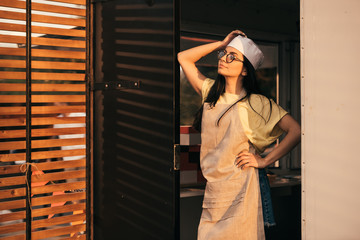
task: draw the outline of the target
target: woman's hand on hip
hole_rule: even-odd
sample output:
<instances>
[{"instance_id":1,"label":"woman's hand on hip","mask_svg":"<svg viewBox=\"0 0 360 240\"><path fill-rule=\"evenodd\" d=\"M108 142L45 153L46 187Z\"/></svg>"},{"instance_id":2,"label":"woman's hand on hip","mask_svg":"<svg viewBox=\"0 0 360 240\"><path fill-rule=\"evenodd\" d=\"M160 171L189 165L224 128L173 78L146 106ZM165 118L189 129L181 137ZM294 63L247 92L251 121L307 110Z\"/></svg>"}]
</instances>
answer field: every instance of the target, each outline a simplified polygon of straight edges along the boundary
<instances>
[{"instance_id":1,"label":"woman's hand on hip","mask_svg":"<svg viewBox=\"0 0 360 240\"><path fill-rule=\"evenodd\" d=\"M238 154L235 160L235 164L236 166L241 168L242 169L249 167L262 168L266 167L266 164L265 159L262 158L259 154L255 154L251 153L248 151L244 150Z\"/></svg>"}]
</instances>

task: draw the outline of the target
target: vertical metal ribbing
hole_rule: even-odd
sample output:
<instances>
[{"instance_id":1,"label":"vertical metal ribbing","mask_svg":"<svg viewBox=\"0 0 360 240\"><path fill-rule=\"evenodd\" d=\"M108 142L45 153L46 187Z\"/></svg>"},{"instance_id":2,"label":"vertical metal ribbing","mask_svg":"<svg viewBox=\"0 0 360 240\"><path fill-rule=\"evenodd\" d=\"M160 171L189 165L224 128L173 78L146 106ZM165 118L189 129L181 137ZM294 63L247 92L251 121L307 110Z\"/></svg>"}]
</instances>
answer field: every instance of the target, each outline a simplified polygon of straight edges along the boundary
<instances>
[{"instance_id":1,"label":"vertical metal ribbing","mask_svg":"<svg viewBox=\"0 0 360 240\"><path fill-rule=\"evenodd\" d=\"M91 29L91 1L87 0L86 5L86 80L86 126L86 235L86 239L88 240L92 239L92 218L91 220L92 212L92 201L91 186L92 180L91 147L91 97L90 86L92 78L92 73L91 69L92 64L91 57L91 36L92 38Z\"/></svg>"},{"instance_id":2,"label":"vertical metal ribbing","mask_svg":"<svg viewBox=\"0 0 360 240\"><path fill-rule=\"evenodd\" d=\"M180 144L180 111L179 107L180 97L180 68L179 64L177 60L177 54L180 49L180 0L173 0L173 118L174 116L173 125L173 144ZM174 190L173 197L174 195L173 204L173 212L174 234L174 240L180 240L180 170L173 169L173 186Z\"/></svg>"},{"instance_id":3,"label":"vertical metal ribbing","mask_svg":"<svg viewBox=\"0 0 360 240\"><path fill-rule=\"evenodd\" d=\"M30 166L31 160L31 0L26 0L26 162L28 166L26 176L27 180L26 195L27 200L26 203L26 239L31 240L31 180L31 164Z\"/></svg>"}]
</instances>

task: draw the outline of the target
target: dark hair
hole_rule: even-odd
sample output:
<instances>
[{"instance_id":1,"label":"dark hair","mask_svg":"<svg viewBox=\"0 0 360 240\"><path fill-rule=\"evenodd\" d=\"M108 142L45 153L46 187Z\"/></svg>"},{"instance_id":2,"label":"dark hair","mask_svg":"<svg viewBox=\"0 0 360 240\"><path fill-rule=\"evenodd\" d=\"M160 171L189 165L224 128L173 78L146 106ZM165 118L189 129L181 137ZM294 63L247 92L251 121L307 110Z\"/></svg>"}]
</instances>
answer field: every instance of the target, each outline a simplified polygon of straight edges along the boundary
<instances>
[{"instance_id":1,"label":"dark hair","mask_svg":"<svg viewBox=\"0 0 360 240\"><path fill-rule=\"evenodd\" d=\"M250 101L249 101L251 94L260 94L259 87L258 89L257 81L254 68L248 59L244 55L244 66L247 70L247 74L243 80L242 85L246 92L246 96L240 99L230 106L220 117L217 122L217 126L218 125L223 116L235 105L239 102L244 100L248 100L250 107L256 112L251 105ZM225 77L220 74L218 74L214 84L210 89L208 94L204 102L210 103L210 107L215 107L216 104L221 94L225 93ZM201 131L201 125L203 109L203 104L195 115L195 120L194 118L193 126L196 130ZM268 98L270 105L270 109L273 107L269 98ZM258 114L266 121L259 113Z\"/></svg>"}]
</instances>

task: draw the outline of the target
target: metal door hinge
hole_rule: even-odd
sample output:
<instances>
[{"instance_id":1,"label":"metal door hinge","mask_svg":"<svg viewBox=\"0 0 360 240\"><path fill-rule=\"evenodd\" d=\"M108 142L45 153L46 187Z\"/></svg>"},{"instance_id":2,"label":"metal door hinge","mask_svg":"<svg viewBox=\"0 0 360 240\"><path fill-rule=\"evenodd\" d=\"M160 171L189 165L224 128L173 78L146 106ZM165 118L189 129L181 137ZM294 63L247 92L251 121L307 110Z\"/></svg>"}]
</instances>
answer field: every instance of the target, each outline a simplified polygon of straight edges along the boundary
<instances>
[{"instance_id":1,"label":"metal door hinge","mask_svg":"<svg viewBox=\"0 0 360 240\"><path fill-rule=\"evenodd\" d=\"M181 146L178 144L174 144L174 150L173 165L173 169L176 170L180 170L180 160Z\"/></svg>"},{"instance_id":2,"label":"metal door hinge","mask_svg":"<svg viewBox=\"0 0 360 240\"><path fill-rule=\"evenodd\" d=\"M141 82L139 81L110 81L112 82L108 82L94 83L91 89L95 91L98 90L113 90L132 89L139 89L141 86Z\"/></svg>"}]
</instances>

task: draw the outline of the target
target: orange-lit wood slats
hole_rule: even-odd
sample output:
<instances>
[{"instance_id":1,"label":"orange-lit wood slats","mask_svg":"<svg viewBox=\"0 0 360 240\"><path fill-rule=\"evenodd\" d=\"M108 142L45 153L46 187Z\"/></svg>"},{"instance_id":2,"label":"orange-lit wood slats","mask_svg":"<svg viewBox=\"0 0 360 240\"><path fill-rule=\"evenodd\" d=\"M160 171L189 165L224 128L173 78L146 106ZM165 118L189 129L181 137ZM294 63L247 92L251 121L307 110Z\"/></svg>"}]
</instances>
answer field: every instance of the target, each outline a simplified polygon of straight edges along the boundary
<instances>
[{"instance_id":1,"label":"orange-lit wood slats","mask_svg":"<svg viewBox=\"0 0 360 240\"><path fill-rule=\"evenodd\" d=\"M74 26L78 26L85 27L86 23L85 19L67 18L61 17L45 16L47 15L32 14L32 20L35 22L47 23L58 24ZM0 10L0 16L1 16L6 19L21 20L26 20L26 14L24 13L15 12L7 11Z\"/></svg>"},{"instance_id":2,"label":"orange-lit wood slats","mask_svg":"<svg viewBox=\"0 0 360 240\"><path fill-rule=\"evenodd\" d=\"M50 226L60 224L69 223L77 221L85 221L86 219L86 214L76 214L74 215L64 216L52 218L51 219L37 220L32 222L32 227L33 229Z\"/></svg>"},{"instance_id":3,"label":"orange-lit wood slats","mask_svg":"<svg viewBox=\"0 0 360 240\"><path fill-rule=\"evenodd\" d=\"M39 175L32 175L32 180L31 178L32 183L50 181L54 181L67 179L80 178L85 178L86 175L85 170L78 170L74 171L68 171L52 173L47 173ZM1 181L0 183L1 185Z\"/></svg>"},{"instance_id":4,"label":"orange-lit wood slats","mask_svg":"<svg viewBox=\"0 0 360 240\"><path fill-rule=\"evenodd\" d=\"M32 140L32 148L43 148L58 147L64 146L85 145L85 142L86 144L85 138L71 138L69 139L59 139L39 140ZM5 150L25 149L26 145L26 141L11 141L7 142L4 142L0 144L0 151Z\"/></svg>"},{"instance_id":5,"label":"orange-lit wood slats","mask_svg":"<svg viewBox=\"0 0 360 240\"><path fill-rule=\"evenodd\" d=\"M18 197L25 197L26 192L25 188L18 188L14 189L0 190L0 199L4 199ZM4 215L0 215L1 216L0 221L11 221L9 220L2 220L4 219ZM10 219L12 220L16 220L21 218L17 218L15 219Z\"/></svg>"},{"instance_id":6,"label":"orange-lit wood slats","mask_svg":"<svg viewBox=\"0 0 360 240\"><path fill-rule=\"evenodd\" d=\"M70 92L84 92L85 90L85 85L83 84L32 84L32 91L36 92L36 91L57 92L61 92L65 91ZM0 87L1 91L24 91L26 90L26 86L25 84L11 83L0 83Z\"/></svg>"},{"instance_id":7,"label":"orange-lit wood slats","mask_svg":"<svg viewBox=\"0 0 360 240\"><path fill-rule=\"evenodd\" d=\"M81 112L85 112L86 110L84 105L81 105L77 106L35 106L31 107L32 114L53 114L68 113ZM0 115L25 115L26 113L26 107L0 107Z\"/></svg>"},{"instance_id":8,"label":"orange-lit wood slats","mask_svg":"<svg viewBox=\"0 0 360 240\"><path fill-rule=\"evenodd\" d=\"M59 195L50 196L42 197L33 197L32 200L32 206L46 205L46 204L62 202L78 202L86 199L86 193L84 192L75 192L73 193L66 193Z\"/></svg>"},{"instance_id":9,"label":"orange-lit wood slats","mask_svg":"<svg viewBox=\"0 0 360 240\"><path fill-rule=\"evenodd\" d=\"M20 176L16 177L10 177L0 178L0 187L3 187L17 185L21 185L25 184L25 177L23 176Z\"/></svg>"},{"instance_id":10,"label":"orange-lit wood slats","mask_svg":"<svg viewBox=\"0 0 360 240\"><path fill-rule=\"evenodd\" d=\"M86 166L86 164L85 159L79 159L81 160L61 161L61 160L53 162L48 162L36 163L37 168L42 171L58 169L74 168L78 167L77 168ZM0 174L9 174L20 173L20 165L8 165L6 166L1 166L0 169Z\"/></svg>"},{"instance_id":11,"label":"orange-lit wood slats","mask_svg":"<svg viewBox=\"0 0 360 240\"><path fill-rule=\"evenodd\" d=\"M26 240L26 236L24 235L15 235L17 236L13 236L2 238L2 240Z\"/></svg>"},{"instance_id":12,"label":"orange-lit wood slats","mask_svg":"<svg viewBox=\"0 0 360 240\"><path fill-rule=\"evenodd\" d=\"M62 150L34 152L32 154L31 159L34 160L44 159L59 158L73 156L82 156L86 154L86 153L85 149L76 149L74 150ZM25 160L25 153L13 153L11 154L0 154L0 162L7 162L20 161Z\"/></svg>"},{"instance_id":13,"label":"orange-lit wood slats","mask_svg":"<svg viewBox=\"0 0 360 240\"><path fill-rule=\"evenodd\" d=\"M51 1L58 2L67 3L81 5L86 5L86 0L53 0Z\"/></svg>"},{"instance_id":14,"label":"orange-lit wood slats","mask_svg":"<svg viewBox=\"0 0 360 240\"><path fill-rule=\"evenodd\" d=\"M33 95L32 98L32 102L35 103L47 103L54 102L81 103L85 103L86 100L85 95ZM26 96L24 95L2 95L0 98L0 103L25 103L26 101Z\"/></svg>"},{"instance_id":15,"label":"orange-lit wood slats","mask_svg":"<svg viewBox=\"0 0 360 240\"><path fill-rule=\"evenodd\" d=\"M84 9L72 8L60 6L53 5L49 4L45 4L33 2L32 5L32 10L36 10L48 12L60 13L74 15L85 16L86 14L86 10ZM22 1L14 0L3 0L0 2L0 6L24 9L26 8L26 2Z\"/></svg>"},{"instance_id":16,"label":"orange-lit wood slats","mask_svg":"<svg viewBox=\"0 0 360 240\"><path fill-rule=\"evenodd\" d=\"M77 127L75 128L55 128L37 129L33 129L32 132L32 137L53 136L65 135L76 134L85 134L85 130L87 130L83 127ZM26 133L25 130L0 130L0 139L11 138L22 138L26 137Z\"/></svg>"},{"instance_id":17,"label":"orange-lit wood slats","mask_svg":"<svg viewBox=\"0 0 360 240\"><path fill-rule=\"evenodd\" d=\"M85 223L80 225L77 225L59 228L46 230L34 232L32 233L32 237L34 240L37 239L41 239L49 237L53 237L63 235L72 233L76 233L85 231L86 227Z\"/></svg>"},{"instance_id":18,"label":"orange-lit wood slats","mask_svg":"<svg viewBox=\"0 0 360 240\"><path fill-rule=\"evenodd\" d=\"M71 204L62 206L52 207L48 207L40 209L33 209L32 214L33 217L45 216L45 215L62 213L71 212L79 210L84 210L86 206L85 203L80 203L78 204Z\"/></svg>"},{"instance_id":19,"label":"orange-lit wood slats","mask_svg":"<svg viewBox=\"0 0 360 240\"><path fill-rule=\"evenodd\" d=\"M32 126L41 125L63 124L81 123L85 123L85 117L44 117L40 118L32 118ZM9 126L25 126L26 121L24 117L20 117L16 118L12 117L13 118L7 118L1 119L0 117L0 127ZM1 131L0 134L1 136Z\"/></svg>"},{"instance_id":20,"label":"orange-lit wood slats","mask_svg":"<svg viewBox=\"0 0 360 240\"><path fill-rule=\"evenodd\" d=\"M21 211L17 212L9 213L5 214L1 214L0 222L4 222L11 221L21 220L25 218L25 211ZM1 194L0 197L1 199Z\"/></svg>"},{"instance_id":21,"label":"orange-lit wood slats","mask_svg":"<svg viewBox=\"0 0 360 240\"><path fill-rule=\"evenodd\" d=\"M69 51L51 50L37 49L33 49L32 52L32 56L35 57L45 57L62 58L83 59L85 59L85 52L77 51ZM26 52L24 48L0 48L0 55L22 56L26 56Z\"/></svg>"},{"instance_id":22,"label":"orange-lit wood slats","mask_svg":"<svg viewBox=\"0 0 360 240\"><path fill-rule=\"evenodd\" d=\"M85 74L79 73L54 73L48 72L50 73L44 72L32 72L31 76L33 81L34 80L50 80L71 81L84 81L85 79ZM25 79L27 73L23 72L0 72L0 82L1 84L1 79Z\"/></svg>"},{"instance_id":23,"label":"orange-lit wood slats","mask_svg":"<svg viewBox=\"0 0 360 240\"><path fill-rule=\"evenodd\" d=\"M71 29L65 29L48 27L36 26L32 26L32 32L34 33L47 34L56 35L67 36L80 37L84 37L86 36L86 32L85 30ZM23 32L27 31L26 30L26 26L25 25L9 23L0 23L0 30Z\"/></svg>"},{"instance_id":24,"label":"orange-lit wood slats","mask_svg":"<svg viewBox=\"0 0 360 240\"><path fill-rule=\"evenodd\" d=\"M34 206L46 205L48 204L62 202L76 202L87 199L86 198L86 193L84 192L77 192L73 193L66 193L59 195L50 196L42 197L33 197L31 202L33 207ZM25 208L26 204L26 199L23 199L19 200L14 200L10 201L0 202L0 210L4 210L8 209L10 209L8 210Z\"/></svg>"},{"instance_id":25,"label":"orange-lit wood slats","mask_svg":"<svg viewBox=\"0 0 360 240\"><path fill-rule=\"evenodd\" d=\"M32 44L36 45L53 46L57 46L75 48L84 48L86 43L84 42L86 41L76 40L56 39L52 38L36 37L32 37ZM26 37L18 36L5 35L1 34L0 37L0 42L9 43L20 43L25 44L26 42Z\"/></svg>"},{"instance_id":26,"label":"orange-lit wood slats","mask_svg":"<svg viewBox=\"0 0 360 240\"><path fill-rule=\"evenodd\" d=\"M1 235L2 234L6 234L15 232L24 231L26 226L26 223L17 223L19 224L14 224L10 225L0 226L0 237Z\"/></svg>"},{"instance_id":27,"label":"orange-lit wood slats","mask_svg":"<svg viewBox=\"0 0 360 240\"><path fill-rule=\"evenodd\" d=\"M84 181L79 181L81 182L67 183L62 183L54 184L38 187L32 187L32 194L39 194L56 192L61 191L66 191L84 189L86 186L86 182ZM76 209L79 210L81 209Z\"/></svg>"},{"instance_id":28,"label":"orange-lit wood slats","mask_svg":"<svg viewBox=\"0 0 360 240\"><path fill-rule=\"evenodd\" d=\"M32 219L32 239L52 238L61 239L85 239L87 214L86 210L87 194L85 190L87 181L86 148L86 117L82 116L86 111L86 77L85 73L87 57L86 48L86 0L52 0L39 2L32 1L32 18L31 81L31 138L31 159L34 165L32 171L40 170L44 173L31 175L32 208L32 217L43 217L47 219ZM26 66L26 16L26 0L1 0L0 5L5 8L0 10L0 19L19 20L12 23L0 21L0 41L5 47L0 47L0 120L0 170L0 212L0 221L6 224L0 226L0 239L26 239L26 207L28 196L26 196L26 175L20 169L21 164L25 163L26 135ZM66 216L56 216L65 212Z\"/></svg>"},{"instance_id":29,"label":"orange-lit wood slats","mask_svg":"<svg viewBox=\"0 0 360 240\"><path fill-rule=\"evenodd\" d=\"M14 200L2 202L0 202L0 211L3 210L9 210L16 209L25 208L26 204L25 199L21 199L23 200Z\"/></svg>"},{"instance_id":30,"label":"orange-lit wood slats","mask_svg":"<svg viewBox=\"0 0 360 240\"><path fill-rule=\"evenodd\" d=\"M32 61L32 67L36 69L62 69L81 70L85 70L85 63L67 62L47 61ZM4 59L0 61L0 67L13 68L25 68L27 63L23 60L4 60Z\"/></svg>"}]
</instances>

